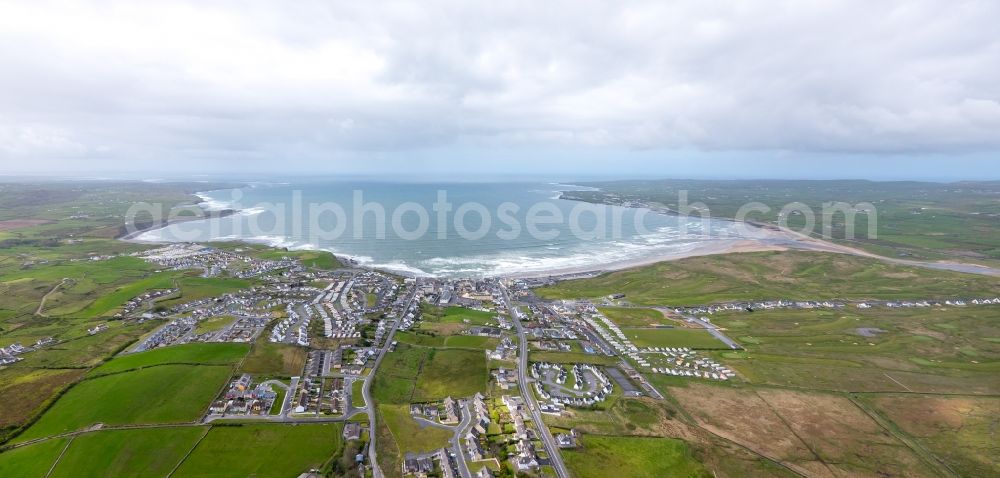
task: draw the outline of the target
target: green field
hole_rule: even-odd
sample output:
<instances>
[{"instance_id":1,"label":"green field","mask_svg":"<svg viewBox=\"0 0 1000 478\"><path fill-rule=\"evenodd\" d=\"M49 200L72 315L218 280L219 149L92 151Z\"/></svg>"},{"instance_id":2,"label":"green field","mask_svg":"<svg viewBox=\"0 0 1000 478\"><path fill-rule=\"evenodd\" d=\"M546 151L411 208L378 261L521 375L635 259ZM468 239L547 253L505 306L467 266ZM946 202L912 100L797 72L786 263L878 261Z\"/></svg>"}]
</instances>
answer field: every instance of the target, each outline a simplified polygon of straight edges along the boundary
<instances>
[{"instance_id":1,"label":"green field","mask_svg":"<svg viewBox=\"0 0 1000 478\"><path fill-rule=\"evenodd\" d=\"M254 343L249 353L243 363L240 372L269 376L291 377L300 375L304 368L308 352L305 348L293 345L274 343L267 340L267 334L262 334L261 339Z\"/></svg>"},{"instance_id":2,"label":"green field","mask_svg":"<svg viewBox=\"0 0 1000 478\"><path fill-rule=\"evenodd\" d=\"M429 322L452 323L465 323L471 325L484 325L490 323L495 323L494 317L498 314L456 306L444 307L430 306L422 303L422 320Z\"/></svg>"},{"instance_id":3,"label":"green field","mask_svg":"<svg viewBox=\"0 0 1000 478\"><path fill-rule=\"evenodd\" d=\"M334 270L342 267L342 265L331 252L323 251L298 251L276 250L259 246L250 246L240 243L238 246L245 249L249 247L260 248L250 255L259 259L274 260L280 260L287 257L299 260L306 267L327 270Z\"/></svg>"},{"instance_id":4,"label":"green field","mask_svg":"<svg viewBox=\"0 0 1000 478\"><path fill-rule=\"evenodd\" d=\"M434 349L428 355L422 365L416 381L413 397L415 401L428 401L442 399L447 396L460 397L470 396L478 392L486 391L488 385L489 375L485 354L479 351L473 351L457 349Z\"/></svg>"},{"instance_id":5,"label":"green field","mask_svg":"<svg viewBox=\"0 0 1000 478\"><path fill-rule=\"evenodd\" d=\"M638 347L686 347L696 349L730 349L726 345L703 329L655 328L621 328L622 332Z\"/></svg>"},{"instance_id":6,"label":"green field","mask_svg":"<svg viewBox=\"0 0 1000 478\"><path fill-rule=\"evenodd\" d=\"M425 426L412 419L407 405L397 405L383 404L378 406L380 416L388 427L398 448L401 453L414 452L428 452L448 446L448 440L454 435L451 431L431 426Z\"/></svg>"},{"instance_id":7,"label":"green field","mask_svg":"<svg viewBox=\"0 0 1000 478\"><path fill-rule=\"evenodd\" d=\"M90 376L97 376L104 375L158 365L171 364L229 365L236 363L247 354L249 346L245 344L231 343L191 343L159 348L149 351L118 356L91 371Z\"/></svg>"},{"instance_id":8,"label":"green field","mask_svg":"<svg viewBox=\"0 0 1000 478\"><path fill-rule=\"evenodd\" d=\"M229 316L222 316L218 317L213 317L199 320L195 329L195 334L204 334L221 330L235 321L235 317Z\"/></svg>"},{"instance_id":9,"label":"green field","mask_svg":"<svg viewBox=\"0 0 1000 478\"><path fill-rule=\"evenodd\" d=\"M352 397L352 405L356 408L362 408L366 406L365 400L363 394L363 390L364 380L355 380L352 384L351 399Z\"/></svg>"},{"instance_id":10,"label":"green field","mask_svg":"<svg viewBox=\"0 0 1000 478\"><path fill-rule=\"evenodd\" d=\"M83 429L98 423L109 425L180 423L197 420L205 411L212 400L231 376L231 366L162 365L133 371L99 377L83 381L69 390L25 432L17 437L15 441L23 441Z\"/></svg>"},{"instance_id":11,"label":"green field","mask_svg":"<svg viewBox=\"0 0 1000 478\"><path fill-rule=\"evenodd\" d=\"M111 430L85 434L75 438L54 469L52 477L106 476L127 477L166 476L208 431L208 427L183 427L181 428L158 428L131 430Z\"/></svg>"},{"instance_id":12,"label":"green field","mask_svg":"<svg viewBox=\"0 0 1000 478\"><path fill-rule=\"evenodd\" d=\"M132 323L119 325L115 324L107 331L91 336L85 334L48 347L36 353L26 354L21 362L17 363L16 367L61 368L88 368L99 364L157 326L153 321L140 324Z\"/></svg>"},{"instance_id":13,"label":"green field","mask_svg":"<svg viewBox=\"0 0 1000 478\"><path fill-rule=\"evenodd\" d=\"M667 324L672 323L662 313L654 309L640 308L602 307L598 310L614 323L620 327L643 327Z\"/></svg>"},{"instance_id":14,"label":"green field","mask_svg":"<svg viewBox=\"0 0 1000 478\"><path fill-rule=\"evenodd\" d=\"M230 278L207 278L194 275L185 275L177 278L177 283L180 288L180 295L157 303L157 308L168 308L183 303L211 297L217 297L222 295L251 287L253 283L249 280Z\"/></svg>"},{"instance_id":15,"label":"green field","mask_svg":"<svg viewBox=\"0 0 1000 478\"><path fill-rule=\"evenodd\" d=\"M459 336L450 336L445 339L444 344L447 347L462 348L485 349L495 349L499 342L499 339L479 336L457 335Z\"/></svg>"},{"instance_id":16,"label":"green field","mask_svg":"<svg viewBox=\"0 0 1000 478\"><path fill-rule=\"evenodd\" d=\"M619 359L602 355L571 352L537 351L531 351L529 354L529 360L533 362L572 363L583 363L601 365L614 365L618 363Z\"/></svg>"},{"instance_id":17,"label":"green field","mask_svg":"<svg viewBox=\"0 0 1000 478\"><path fill-rule=\"evenodd\" d=\"M713 321L746 347L746 352L724 352L719 357L753 382L847 391L914 391L932 393L954 392L972 394L1000 393L1000 382L992 379L1000 370L1000 344L988 339L1000 335L996 306L937 309L870 309L762 311L751 313L715 314Z\"/></svg>"},{"instance_id":18,"label":"green field","mask_svg":"<svg viewBox=\"0 0 1000 478\"><path fill-rule=\"evenodd\" d=\"M622 437L589 435L582 438L582 449L566 450L562 452L567 465L577 478L595 478L619 475L639 478L680 477L687 478L713 476L693 457L684 441L664 438Z\"/></svg>"},{"instance_id":19,"label":"green field","mask_svg":"<svg viewBox=\"0 0 1000 478\"><path fill-rule=\"evenodd\" d=\"M41 478L45 477L52 465L66 446L68 438L49 440L0 453L0 476L6 477L29 478Z\"/></svg>"},{"instance_id":20,"label":"green field","mask_svg":"<svg viewBox=\"0 0 1000 478\"><path fill-rule=\"evenodd\" d=\"M832 253L788 251L731 254L695 257L604 274L595 278L567 281L535 290L540 297L552 299L600 298L616 293L626 293L625 300L638 305L681 306L725 302L779 299L806 300L940 299L975 296L992 297L1000 294L1000 278L893 265L878 260Z\"/></svg>"},{"instance_id":21,"label":"green field","mask_svg":"<svg viewBox=\"0 0 1000 478\"><path fill-rule=\"evenodd\" d=\"M962 476L1000 476L1000 443L996 438L996 431L1000 401L998 397L932 396L886 394L863 396L864 401L879 413L893 422L905 433L920 442L937 457Z\"/></svg>"},{"instance_id":22,"label":"green field","mask_svg":"<svg viewBox=\"0 0 1000 478\"><path fill-rule=\"evenodd\" d=\"M314 424L280 425L272 424L213 427L176 471L174 477L197 477L232 476L264 478L284 478L297 476L314 468L319 468L333 456L341 446L342 425L336 424Z\"/></svg>"}]
</instances>

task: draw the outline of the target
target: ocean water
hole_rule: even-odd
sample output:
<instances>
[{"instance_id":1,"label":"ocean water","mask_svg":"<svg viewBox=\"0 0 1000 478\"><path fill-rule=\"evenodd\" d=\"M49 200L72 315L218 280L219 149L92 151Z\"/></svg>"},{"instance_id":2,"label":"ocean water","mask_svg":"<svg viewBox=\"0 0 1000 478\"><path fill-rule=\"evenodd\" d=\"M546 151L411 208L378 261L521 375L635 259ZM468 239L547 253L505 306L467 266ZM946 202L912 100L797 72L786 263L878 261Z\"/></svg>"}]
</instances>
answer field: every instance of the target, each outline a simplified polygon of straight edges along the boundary
<instances>
[{"instance_id":1,"label":"ocean water","mask_svg":"<svg viewBox=\"0 0 1000 478\"><path fill-rule=\"evenodd\" d=\"M201 192L203 208L212 210L235 209L237 213L226 217L182 222L138 235L135 240L155 242L200 242L216 240L241 240L292 249L323 249L356 260L359 264L405 274L444 277L472 277L502 275L534 275L575 270L596 269L658 257L678 255L713 244L746 239L746 233L729 221L679 217L655 213L645 209L597 205L558 199L560 191L583 189L577 186L542 183L463 183L443 184L322 181L256 185L239 189ZM384 210L382 218L373 210ZM436 209L435 204L451 206Z\"/></svg>"}]
</instances>

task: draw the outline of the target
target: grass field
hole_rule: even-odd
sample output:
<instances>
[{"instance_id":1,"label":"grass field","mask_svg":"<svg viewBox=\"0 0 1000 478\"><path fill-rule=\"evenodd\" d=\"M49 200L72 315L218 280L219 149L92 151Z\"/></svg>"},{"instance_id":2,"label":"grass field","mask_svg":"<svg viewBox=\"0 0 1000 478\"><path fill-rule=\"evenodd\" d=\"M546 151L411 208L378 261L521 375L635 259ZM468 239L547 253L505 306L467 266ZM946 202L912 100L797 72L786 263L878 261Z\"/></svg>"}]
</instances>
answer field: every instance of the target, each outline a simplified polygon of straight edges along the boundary
<instances>
[{"instance_id":1,"label":"grass field","mask_svg":"<svg viewBox=\"0 0 1000 478\"><path fill-rule=\"evenodd\" d=\"M352 406L358 408L362 408L366 406L365 400L362 391L364 383L364 380L356 380L352 383L352 387L351 396Z\"/></svg>"},{"instance_id":2,"label":"grass field","mask_svg":"<svg viewBox=\"0 0 1000 478\"><path fill-rule=\"evenodd\" d=\"M393 337L401 343L426 347L443 347L446 339L448 337L408 331L400 331Z\"/></svg>"},{"instance_id":3,"label":"grass field","mask_svg":"<svg viewBox=\"0 0 1000 478\"><path fill-rule=\"evenodd\" d=\"M97 376L158 365L171 364L231 365L236 363L247 354L249 346L245 344L231 343L192 343L160 348L149 351L118 356L91 371L89 376Z\"/></svg>"},{"instance_id":4,"label":"grass field","mask_svg":"<svg viewBox=\"0 0 1000 478\"><path fill-rule=\"evenodd\" d=\"M401 453L414 452L430 452L448 445L448 440L454 435L451 431L431 426L424 426L413 419L409 414L409 409L407 405L395 405L385 404L378 407L380 415L385 421L391 432L393 438Z\"/></svg>"},{"instance_id":5,"label":"grass field","mask_svg":"<svg viewBox=\"0 0 1000 478\"><path fill-rule=\"evenodd\" d=\"M211 297L216 297L250 287L253 283L249 280L230 278L208 278L188 274L180 276L177 280L177 284L180 288L180 296L158 302L157 307L169 308L179 304Z\"/></svg>"},{"instance_id":6,"label":"grass field","mask_svg":"<svg viewBox=\"0 0 1000 478\"><path fill-rule=\"evenodd\" d=\"M485 354L481 352L456 349L435 349L430 351L417 376L413 397L415 401L428 401L445 398L447 396L459 397L470 396L478 392L484 392L488 389L489 372L486 361Z\"/></svg>"},{"instance_id":7,"label":"grass field","mask_svg":"<svg viewBox=\"0 0 1000 478\"><path fill-rule=\"evenodd\" d=\"M79 369L41 369L8 367L0 370L0 403L3 403L3 412L0 416L0 428L3 432L1 438L11 432L17 427L24 424L47 406L50 399L54 395L77 381L85 374L85 370Z\"/></svg>"},{"instance_id":8,"label":"grass field","mask_svg":"<svg viewBox=\"0 0 1000 478\"><path fill-rule=\"evenodd\" d=\"M0 453L0 476L6 477L29 478L44 478L68 442L68 438L48 440L21 448L10 450Z\"/></svg>"},{"instance_id":9,"label":"grass field","mask_svg":"<svg viewBox=\"0 0 1000 478\"><path fill-rule=\"evenodd\" d=\"M241 372L268 376L279 376L284 377L297 376L302 373L307 357L307 350L302 347L285 344L272 343L267 340L267 334L263 334L261 339L253 345L240 370Z\"/></svg>"},{"instance_id":10,"label":"grass field","mask_svg":"<svg viewBox=\"0 0 1000 478\"><path fill-rule=\"evenodd\" d=\"M235 321L235 317L229 316L220 316L218 317L212 317L200 320L197 324L195 330L195 334L204 334L221 330Z\"/></svg>"},{"instance_id":11,"label":"grass field","mask_svg":"<svg viewBox=\"0 0 1000 478\"><path fill-rule=\"evenodd\" d=\"M638 347L687 347L695 349L730 349L725 345L705 330L701 329L655 328L621 328L622 332Z\"/></svg>"},{"instance_id":12,"label":"grass field","mask_svg":"<svg viewBox=\"0 0 1000 478\"><path fill-rule=\"evenodd\" d=\"M285 257L297 259L306 267L327 270L334 270L342 267L342 265L331 252L323 251L294 251L274 250L270 248L261 248L250 255L259 259L274 260L279 260ZM240 248L248 248L246 244L240 243ZM256 248L261 246L253 246Z\"/></svg>"},{"instance_id":13,"label":"grass field","mask_svg":"<svg viewBox=\"0 0 1000 478\"><path fill-rule=\"evenodd\" d=\"M460 335L458 336L450 336L445 339L444 344L447 347L462 348L485 349L495 349L499 342L499 339L494 338L477 336Z\"/></svg>"},{"instance_id":14,"label":"grass field","mask_svg":"<svg viewBox=\"0 0 1000 478\"><path fill-rule=\"evenodd\" d=\"M196 477L233 476L263 478L282 478L293 477L314 468L319 468L332 457L341 445L342 426L338 424L309 424L287 425L270 424L266 425L252 425L213 427L176 471L174 477Z\"/></svg>"},{"instance_id":15,"label":"grass field","mask_svg":"<svg viewBox=\"0 0 1000 478\"><path fill-rule=\"evenodd\" d=\"M614 323L620 327L647 327L672 323L662 313L654 309L638 308L610 307L602 307L598 310Z\"/></svg>"},{"instance_id":16,"label":"grass field","mask_svg":"<svg viewBox=\"0 0 1000 478\"><path fill-rule=\"evenodd\" d=\"M33 425L14 440L21 441L60 434L89 427L97 423L109 425L177 423L193 421L199 418L231 375L231 366L164 365L85 380L70 389Z\"/></svg>"},{"instance_id":17,"label":"grass field","mask_svg":"<svg viewBox=\"0 0 1000 478\"><path fill-rule=\"evenodd\" d=\"M1000 336L996 307L932 309L872 309L763 311L751 313L716 314L712 320L746 347L746 353L723 352L720 357L753 382L847 391L913 391L935 393L1000 393L1000 383L990 379L1000 372L1000 344L990 338Z\"/></svg>"},{"instance_id":18,"label":"grass field","mask_svg":"<svg viewBox=\"0 0 1000 478\"><path fill-rule=\"evenodd\" d=\"M422 320L428 322L451 323L462 323L472 325L484 325L488 323L495 323L494 317L498 314L458 306L444 307L433 306L422 304Z\"/></svg>"},{"instance_id":19,"label":"grass field","mask_svg":"<svg viewBox=\"0 0 1000 478\"><path fill-rule=\"evenodd\" d=\"M108 476L127 477L166 476L208 430L208 427L184 427L129 430L111 430L85 434L75 438L54 469L51 477Z\"/></svg>"},{"instance_id":20,"label":"grass field","mask_svg":"<svg viewBox=\"0 0 1000 478\"><path fill-rule=\"evenodd\" d=\"M873 259L829 253L786 251L716 255L690 258L604 274L595 278L567 281L535 290L539 296L550 299L598 298L615 293L624 293L629 302L640 305L682 306L722 302L776 299L805 300L839 299L852 300L883 299L925 299L979 296L995 296L1000 293L1000 279L983 276L892 265Z\"/></svg>"},{"instance_id":21,"label":"grass field","mask_svg":"<svg viewBox=\"0 0 1000 478\"><path fill-rule=\"evenodd\" d=\"M24 355L24 360L17 363L15 367L62 368L89 368L99 364L157 326L153 321L140 324L131 323L121 325L115 324L107 331L91 336L85 334L48 347L38 352Z\"/></svg>"},{"instance_id":22,"label":"grass field","mask_svg":"<svg viewBox=\"0 0 1000 478\"><path fill-rule=\"evenodd\" d=\"M601 355L581 353L569 352L537 351L530 351L528 359L532 362L572 363L584 363L602 365L615 365L620 361L615 357L609 357Z\"/></svg>"},{"instance_id":23,"label":"grass field","mask_svg":"<svg viewBox=\"0 0 1000 478\"><path fill-rule=\"evenodd\" d=\"M875 396L863 396L864 400L899 427L902 431L918 440L938 458L962 476L1000 476L1000 443L997 439L997 428L1000 417L1000 399L993 397L960 397L905 395L879 395Z\"/></svg>"},{"instance_id":24,"label":"grass field","mask_svg":"<svg viewBox=\"0 0 1000 478\"><path fill-rule=\"evenodd\" d=\"M566 450L562 452L566 464L577 478L601 478L609 476L626 476L639 478L680 477L684 478L707 477L712 476L698 461L693 458L686 444L680 440L661 438L587 435L583 438L580 449Z\"/></svg>"},{"instance_id":25,"label":"grass field","mask_svg":"<svg viewBox=\"0 0 1000 478\"><path fill-rule=\"evenodd\" d=\"M898 476L936 476L922 459L848 399L839 395L776 389L741 389L692 383L683 387L672 387L667 390L695 420L706 429L783 463L809 476L870 475L881 473Z\"/></svg>"},{"instance_id":26,"label":"grass field","mask_svg":"<svg viewBox=\"0 0 1000 478\"><path fill-rule=\"evenodd\" d=\"M429 349L411 346L401 342L393 352L386 355L381 365L373 378L372 391L373 398L380 404L406 404L410 403L418 374L422 365L429 353Z\"/></svg>"}]
</instances>

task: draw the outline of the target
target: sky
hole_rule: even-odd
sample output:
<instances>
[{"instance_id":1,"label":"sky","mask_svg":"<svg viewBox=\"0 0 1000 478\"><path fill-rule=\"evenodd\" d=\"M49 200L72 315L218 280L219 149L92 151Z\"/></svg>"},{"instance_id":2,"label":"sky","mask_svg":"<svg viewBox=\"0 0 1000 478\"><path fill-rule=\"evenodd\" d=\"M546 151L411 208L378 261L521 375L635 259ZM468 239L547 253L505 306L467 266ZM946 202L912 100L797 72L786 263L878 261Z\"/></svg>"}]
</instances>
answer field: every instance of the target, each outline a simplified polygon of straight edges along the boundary
<instances>
[{"instance_id":1,"label":"sky","mask_svg":"<svg viewBox=\"0 0 1000 478\"><path fill-rule=\"evenodd\" d=\"M567 177L792 177L948 180L1000 178L1000 1L649 1L362 2L352 1L90 1L4 0L0 10L0 174L179 176L187 174L342 174L429 177L557 175Z\"/></svg>"}]
</instances>

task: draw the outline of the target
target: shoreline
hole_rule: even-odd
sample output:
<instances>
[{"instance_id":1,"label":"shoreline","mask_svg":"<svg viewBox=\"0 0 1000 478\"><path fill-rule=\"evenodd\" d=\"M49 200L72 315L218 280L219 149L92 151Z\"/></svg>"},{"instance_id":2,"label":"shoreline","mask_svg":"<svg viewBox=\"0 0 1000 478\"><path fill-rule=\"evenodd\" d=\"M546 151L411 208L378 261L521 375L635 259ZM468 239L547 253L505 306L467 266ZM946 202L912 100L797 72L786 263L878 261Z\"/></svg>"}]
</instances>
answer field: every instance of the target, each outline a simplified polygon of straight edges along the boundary
<instances>
[{"instance_id":1,"label":"shoreline","mask_svg":"<svg viewBox=\"0 0 1000 478\"><path fill-rule=\"evenodd\" d=\"M559 276L595 275L695 257L756 252L798 250L843 254L870 258L901 265L1000 277L1000 270L980 265L947 261L925 262L885 257L856 248L823 240L795 231L768 224L747 222L743 224L753 237L729 238L711 238L689 250L670 252L596 265L585 265L538 271L515 272L493 275L442 276L426 272L418 273L377 265L366 265L353 256L314 246L304 247L300 250L321 250L330 253L339 261L352 267L384 272L404 277L465 278L496 277L510 279L553 279L560 280ZM173 241L145 241L135 239L142 234L188 221L218 219L241 213L239 208L209 209L204 194L211 191L200 191L193 194L202 199L197 205L203 209L205 216L177 218L116 238L126 242L142 244L169 244ZM669 208L641 205L655 214L677 215ZM226 240L253 244L262 244L247 238L235 238ZM291 251L300 249L263 243L269 247ZM558 191L560 200L587 202L578 199L562 197L565 191ZM715 220L734 221L724 218L709 218Z\"/></svg>"}]
</instances>

